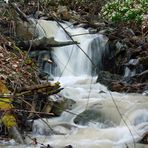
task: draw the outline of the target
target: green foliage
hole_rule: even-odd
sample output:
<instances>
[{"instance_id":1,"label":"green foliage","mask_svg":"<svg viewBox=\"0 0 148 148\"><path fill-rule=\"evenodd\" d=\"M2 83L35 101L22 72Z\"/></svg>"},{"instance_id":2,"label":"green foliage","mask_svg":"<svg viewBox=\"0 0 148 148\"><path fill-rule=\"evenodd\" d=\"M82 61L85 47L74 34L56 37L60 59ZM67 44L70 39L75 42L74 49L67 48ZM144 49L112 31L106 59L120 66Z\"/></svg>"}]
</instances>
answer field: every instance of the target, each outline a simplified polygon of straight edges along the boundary
<instances>
[{"instance_id":1,"label":"green foliage","mask_svg":"<svg viewBox=\"0 0 148 148\"><path fill-rule=\"evenodd\" d=\"M141 23L143 18L143 14L147 13L148 4L148 0L116 0L112 2L108 2L102 9L102 13L104 18L108 20L110 20L114 22L124 22L131 23L129 22Z\"/></svg>"}]
</instances>

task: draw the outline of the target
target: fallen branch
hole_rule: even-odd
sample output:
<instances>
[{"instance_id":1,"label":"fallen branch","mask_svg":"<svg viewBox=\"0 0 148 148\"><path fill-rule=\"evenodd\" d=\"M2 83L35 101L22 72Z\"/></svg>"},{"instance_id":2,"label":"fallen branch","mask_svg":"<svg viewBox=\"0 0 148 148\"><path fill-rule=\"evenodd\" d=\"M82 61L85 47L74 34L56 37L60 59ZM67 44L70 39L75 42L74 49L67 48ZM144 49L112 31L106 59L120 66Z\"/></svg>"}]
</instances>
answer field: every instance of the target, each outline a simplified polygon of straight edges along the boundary
<instances>
[{"instance_id":1,"label":"fallen branch","mask_svg":"<svg viewBox=\"0 0 148 148\"><path fill-rule=\"evenodd\" d=\"M27 23L31 23L29 19L27 18L26 14L21 11L17 6L15 3L13 3L9 2L9 5L18 13L20 18L24 21L29 22Z\"/></svg>"},{"instance_id":2,"label":"fallen branch","mask_svg":"<svg viewBox=\"0 0 148 148\"><path fill-rule=\"evenodd\" d=\"M41 115L48 115L53 116L55 114L53 113L47 113L43 112L31 111L18 109L14 109L15 112L22 112L29 113L33 113Z\"/></svg>"},{"instance_id":3,"label":"fallen branch","mask_svg":"<svg viewBox=\"0 0 148 148\"><path fill-rule=\"evenodd\" d=\"M139 74L137 74L131 77L132 79L136 79L136 81L141 82L142 81L146 81L148 77L148 70L146 70L144 71Z\"/></svg>"},{"instance_id":4,"label":"fallen branch","mask_svg":"<svg viewBox=\"0 0 148 148\"><path fill-rule=\"evenodd\" d=\"M140 77L148 74L148 70L143 71L142 73L135 75L138 77Z\"/></svg>"},{"instance_id":5,"label":"fallen branch","mask_svg":"<svg viewBox=\"0 0 148 148\"><path fill-rule=\"evenodd\" d=\"M5 98L3 99L7 98L11 98L18 97L32 93L32 91L30 90L26 91L19 93L14 94L16 95L7 94L9 95L4 95L0 94L0 98ZM53 90L47 90L46 94L49 95L53 95L58 93L65 88L58 88L60 87L56 88L55 87L53 88L51 89ZM2 101L7 103L11 103L6 101L1 100L0 101Z\"/></svg>"},{"instance_id":6,"label":"fallen branch","mask_svg":"<svg viewBox=\"0 0 148 148\"><path fill-rule=\"evenodd\" d=\"M54 90L46 93L49 95L53 95L58 93L65 88L61 88Z\"/></svg>"},{"instance_id":7,"label":"fallen branch","mask_svg":"<svg viewBox=\"0 0 148 148\"><path fill-rule=\"evenodd\" d=\"M31 50L41 50L50 49L50 47L59 47L71 45L78 44L78 42L74 41L75 42L71 41L67 41L63 42L57 41L52 37L50 38L44 37L42 38L33 40L20 42L19 45L23 47L24 50L29 48L31 44Z\"/></svg>"},{"instance_id":8,"label":"fallen branch","mask_svg":"<svg viewBox=\"0 0 148 148\"><path fill-rule=\"evenodd\" d=\"M34 85L36 86L30 86L22 88L16 91L19 92L32 91L42 89L49 88L47 89L51 88L51 90L56 88L54 87L59 88L60 87L60 83L59 82L55 83L47 82L49 83Z\"/></svg>"}]
</instances>

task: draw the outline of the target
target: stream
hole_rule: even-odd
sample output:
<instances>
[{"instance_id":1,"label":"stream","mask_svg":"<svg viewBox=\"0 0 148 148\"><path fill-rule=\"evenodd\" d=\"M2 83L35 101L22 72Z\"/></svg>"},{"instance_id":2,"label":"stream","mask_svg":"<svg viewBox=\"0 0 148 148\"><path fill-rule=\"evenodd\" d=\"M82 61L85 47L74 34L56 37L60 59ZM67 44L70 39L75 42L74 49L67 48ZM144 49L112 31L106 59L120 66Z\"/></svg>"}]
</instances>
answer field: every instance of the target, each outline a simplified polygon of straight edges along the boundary
<instances>
[{"instance_id":1,"label":"stream","mask_svg":"<svg viewBox=\"0 0 148 148\"><path fill-rule=\"evenodd\" d=\"M74 40L80 42L79 46L84 50L82 51L75 45L65 46L67 47L54 48L52 52L52 57L54 62L52 65L46 64L44 70L46 72L50 74L54 81L59 81L64 89L59 94L67 98L73 99L76 103L71 105L71 110L64 111L61 116L47 119L39 119L34 121L33 129L33 133L30 133L31 137L36 137L38 142L45 145L50 144L54 148L61 148L67 145L70 145L75 148L142 148L146 148L146 145L135 143L141 139L142 135L148 131L148 97L140 94L132 94L111 92L104 86L96 82L97 76L96 70L98 71L103 67L102 62L102 58L107 51L107 37L101 34L88 34L90 29L86 29L77 26L73 26L69 23L62 23L63 27L72 35ZM57 41L65 41L70 40L63 30L55 22L45 21L39 21L39 26L44 30L40 35L50 37L54 36ZM61 134L53 134L45 122L49 124L51 128ZM11 147L35 147L28 145L18 146L13 143ZM93 60L93 64L89 60L84 53L84 52ZM97 70L92 66L97 64ZM36 147L41 147L39 143ZM86 34L84 35L76 35L78 34ZM29 144L29 140L27 137L27 139Z\"/></svg>"},{"instance_id":2,"label":"stream","mask_svg":"<svg viewBox=\"0 0 148 148\"><path fill-rule=\"evenodd\" d=\"M76 101L72 110L70 110L71 113L67 112L63 112L61 116L51 119L45 120L55 131L59 131L66 135L59 135L45 136L44 133L48 133L49 129L46 124L45 124L40 120L35 121L34 124L35 138L38 134L38 141L45 144L49 144L56 148L61 148L67 145L71 145L75 148L126 148L127 144L130 148L134 148L133 142L140 140L142 135L148 130L148 108L147 97L142 96L138 94L122 94L114 92L110 92L103 86L98 83L94 83L96 78L93 78L93 83L90 87L90 83L92 83L92 77L61 77L61 83L63 80L64 89L61 93L64 97L70 98ZM124 122L121 118L112 99L115 101L124 119ZM140 146L136 145L136 148L142 148L141 144Z\"/></svg>"}]
</instances>

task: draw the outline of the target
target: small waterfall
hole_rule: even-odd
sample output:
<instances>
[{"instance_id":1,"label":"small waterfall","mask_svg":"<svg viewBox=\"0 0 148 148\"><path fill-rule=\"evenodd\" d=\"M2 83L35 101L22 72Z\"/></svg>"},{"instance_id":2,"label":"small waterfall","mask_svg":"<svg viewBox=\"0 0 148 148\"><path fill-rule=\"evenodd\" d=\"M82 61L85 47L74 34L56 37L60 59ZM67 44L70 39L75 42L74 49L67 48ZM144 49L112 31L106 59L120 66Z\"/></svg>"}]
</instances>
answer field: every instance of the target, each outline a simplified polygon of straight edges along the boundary
<instances>
[{"instance_id":1,"label":"small waterfall","mask_svg":"<svg viewBox=\"0 0 148 148\"><path fill-rule=\"evenodd\" d=\"M56 148L64 147L66 145L71 145L78 148L97 148L101 147L106 148L127 148L125 147L133 148L134 146L133 141L138 141L141 139L141 135L147 131L148 123L147 116L148 118L148 105L145 103L148 97L135 94L122 94L114 92L109 92L106 87L98 83L95 83L96 78L91 76L96 70L98 71L103 68L102 61L103 61L103 57L106 53L106 46L108 39L104 36L100 34L89 34L89 30L84 29L79 27L75 27L70 24L66 23L62 23L63 27L67 30L74 40L79 42L79 45L84 51L92 60L95 65L97 65L97 69L94 70L92 64L83 52L75 45L67 46L53 49L49 56L53 58L53 65L51 65L51 69L45 66L45 71L51 74L55 77L60 77L60 82L64 84L64 89L60 92L62 96L72 99L76 102L75 106L72 110L63 112L61 116L43 120L48 124L56 131L63 133L67 135L52 135L48 138L43 137L39 136L38 141L48 144ZM52 27L54 31L53 35L56 41L69 41L70 39L63 30L55 23ZM51 132L48 126L44 124L41 120L37 120L34 124L34 128L35 134L43 134ZM125 120L129 127L127 127L123 121L112 99L113 98L119 108L120 112ZM46 31L46 35L50 37L51 28L48 28L48 23L43 27ZM142 148L139 144L135 144L137 148ZM45 57L49 54L45 52ZM132 135L129 131L129 128L131 129Z\"/></svg>"},{"instance_id":2,"label":"small waterfall","mask_svg":"<svg viewBox=\"0 0 148 148\"><path fill-rule=\"evenodd\" d=\"M109 39L105 36L101 34L91 34L89 33L89 29L85 29L81 27L71 25L73 24L66 22L65 23L61 23L61 24L66 30L73 39L75 41L77 41L79 46L75 45L70 45L62 47L55 47L52 51L50 50L34 51L30 53L31 57L36 59L40 69L40 73L41 77L45 78L53 79L53 77L62 77L66 76L73 77L82 77L93 76L97 75L98 71L103 68L103 58L108 52L107 44L108 40ZM38 32L41 38L45 36L49 38L54 37L55 40L61 42L65 42L70 41L72 42L70 38L62 28L54 21L39 20L35 20ZM45 60L43 59L50 59L54 62L53 63L49 63Z\"/></svg>"},{"instance_id":3,"label":"small waterfall","mask_svg":"<svg viewBox=\"0 0 148 148\"><path fill-rule=\"evenodd\" d=\"M48 69L48 72L49 73L53 76L79 76L95 74L96 70L98 71L98 69L102 68L102 59L103 55L105 52L106 46L108 39L106 36L99 34L89 34L89 30L83 29L85 28L75 27L68 23L62 23L61 25L64 27L73 38L74 40L78 42L81 49L76 45L71 45L58 48L53 48L52 55L52 56L54 63L52 66L52 70ZM50 27L49 29L46 21L46 23L41 21L40 25L45 29L47 37L51 37L51 33L54 36L55 40L60 41L71 41L70 39L63 29L60 27L57 28L58 25L54 22L52 27L53 31L52 32ZM90 61L82 51L82 50L92 59L93 63ZM54 26L56 27L54 29L53 25ZM97 66L95 68L94 64L95 65ZM47 71L47 70L43 70L46 71Z\"/></svg>"}]
</instances>

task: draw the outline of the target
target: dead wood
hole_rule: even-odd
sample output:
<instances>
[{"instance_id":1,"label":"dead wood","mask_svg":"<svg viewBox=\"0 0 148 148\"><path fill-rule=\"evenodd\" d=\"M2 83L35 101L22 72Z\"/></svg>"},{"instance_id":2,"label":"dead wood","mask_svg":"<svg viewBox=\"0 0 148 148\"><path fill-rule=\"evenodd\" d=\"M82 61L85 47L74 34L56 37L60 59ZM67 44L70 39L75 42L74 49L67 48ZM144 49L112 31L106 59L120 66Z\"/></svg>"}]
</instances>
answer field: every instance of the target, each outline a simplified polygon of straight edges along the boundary
<instances>
[{"instance_id":1,"label":"dead wood","mask_svg":"<svg viewBox=\"0 0 148 148\"><path fill-rule=\"evenodd\" d=\"M32 111L24 110L18 109L14 109L14 111L18 113L19 112L33 113L35 114L44 115L53 116L54 114L53 113L49 113L48 111L48 113L44 112Z\"/></svg>"},{"instance_id":2,"label":"dead wood","mask_svg":"<svg viewBox=\"0 0 148 148\"><path fill-rule=\"evenodd\" d=\"M131 93L131 92L135 92L142 93L144 89L148 84L147 82L143 83L128 84L120 81L117 81L115 82L110 83L109 87L108 85L108 89L112 90L110 91L126 92Z\"/></svg>"},{"instance_id":3,"label":"dead wood","mask_svg":"<svg viewBox=\"0 0 148 148\"><path fill-rule=\"evenodd\" d=\"M48 95L53 95L58 93L65 88L57 88L59 89L54 89L50 91L47 92Z\"/></svg>"},{"instance_id":4,"label":"dead wood","mask_svg":"<svg viewBox=\"0 0 148 148\"><path fill-rule=\"evenodd\" d=\"M48 90L52 90L56 88L59 88L60 87L60 83L59 82L55 83L47 82L49 83L35 85L32 86L28 86L20 89L16 91L18 92L22 92L31 91L35 91L36 90L48 88Z\"/></svg>"},{"instance_id":5,"label":"dead wood","mask_svg":"<svg viewBox=\"0 0 148 148\"><path fill-rule=\"evenodd\" d=\"M138 82L147 81L148 75L148 70L146 70L144 71L139 74L137 74L131 78L135 81L136 80Z\"/></svg>"},{"instance_id":6,"label":"dead wood","mask_svg":"<svg viewBox=\"0 0 148 148\"><path fill-rule=\"evenodd\" d=\"M13 3L9 2L9 5L18 13L20 18L24 21L29 22L27 23L31 23L27 16L26 15L26 14L21 11L15 3Z\"/></svg>"},{"instance_id":7,"label":"dead wood","mask_svg":"<svg viewBox=\"0 0 148 148\"><path fill-rule=\"evenodd\" d=\"M23 49L28 49L30 46L32 50L41 50L50 49L50 47L59 47L71 45L76 44L78 44L78 42L74 41L69 41L63 42L57 41L52 37L50 38L44 37L42 38L28 41L24 41L19 43L21 47L22 45Z\"/></svg>"}]
</instances>

